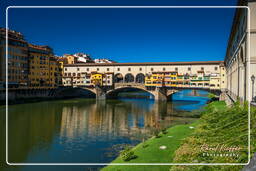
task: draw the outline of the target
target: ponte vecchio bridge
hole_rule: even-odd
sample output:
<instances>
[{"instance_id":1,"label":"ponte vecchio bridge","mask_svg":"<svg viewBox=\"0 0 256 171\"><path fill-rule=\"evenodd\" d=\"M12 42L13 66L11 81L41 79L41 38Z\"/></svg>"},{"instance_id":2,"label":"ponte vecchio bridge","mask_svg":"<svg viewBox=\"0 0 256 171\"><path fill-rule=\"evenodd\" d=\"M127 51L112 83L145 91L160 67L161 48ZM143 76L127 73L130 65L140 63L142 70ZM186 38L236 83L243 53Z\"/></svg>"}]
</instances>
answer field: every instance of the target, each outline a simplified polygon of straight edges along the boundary
<instances>
[{"instance_id":1,"label":"ponte vecchio bridge","mask_svg":"<svg viewBox=\"0 0 256 171\"><path fill-rule=\"evenodd\" d=\"M80 64L66 64L63 68L63 85L67 88L79 88L87 90L96 95L96 98L101 99L112 98L116 97L118 93L128 89L133 89L145 91L153 95L155 100L167 100L170 95L182 89L202 89L210 91L220 92L226 88L226 77L225 68L222 61L201 61L197 62L169 62L135 63L102 63L98 64L94 63Z\"/></svg>"}]
</instances>

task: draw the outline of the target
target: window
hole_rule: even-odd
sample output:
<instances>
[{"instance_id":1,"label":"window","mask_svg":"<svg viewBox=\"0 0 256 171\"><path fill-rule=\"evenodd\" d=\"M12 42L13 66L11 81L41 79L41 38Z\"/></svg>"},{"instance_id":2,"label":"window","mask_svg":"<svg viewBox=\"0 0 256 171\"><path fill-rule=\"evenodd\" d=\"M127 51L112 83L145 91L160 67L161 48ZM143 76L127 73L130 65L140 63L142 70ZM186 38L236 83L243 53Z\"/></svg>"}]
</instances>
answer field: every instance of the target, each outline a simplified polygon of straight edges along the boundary
<instances>
[{"instance_id":1,"label":"window","mask_svg":"<svg viewBox=\"0 0 256 171\"><path fill-rule=\"evenodd\" d=\"M107 71L109 71L109 68L107 68Z\"/></svg>"},{"instance_id":2,"label":"window","mask_svg":"<svg viewBox=\"0 0 256 171\"><path fill-rule=\"evenodd\" d=\"M117 68L117 71L120 71L120 68Z\"/></svg>"},{"instance_id":3,"label":"window","mask_svg":"<svg viewBox=\"0 0 256 171\"><path fill-rule=\"evenodd\" d=\"M128 71L131 71L131 68L128 68Z\"/></svg>"},{"instance_id":4,"label":"window","mask_svg":"<svg viewBox=\"0 0 256 171\"><path fill-rule=\"evenodd\" d=\"M175 71L178 71L178 68L176 66Z\"/></svg>"},{"instance_id":5,"label":"window","mask_svg":"<svg viewBox=\"0 0 256 171\"><path fill-rule=\"evenodd\" d=\"M153 67L152 69L151 67L151 71L154 71Z\"/></svg>"},{"instance_id":6,"label":"window","mask_svg":"<svg viewBox=\"0 0 256 171\"><path fill-rule=\"evenodd\" d=\"M163 68L163 72L164 71L167 69Z\"/></svg>"},{"instance_id":7,"label":"window","mask_svg":"<svg viewBox=\"0 0 256 171\"><path fill-rule=\"evenodd\" d=\"M188 67L188 71L191 71L191 67Z\"/></svg>"},{"instance_id":8,"label":"window","mask_svg":"<svg viewBox=\"0 0 256 171\"><path fill-rule=\"evenodd\" d=\"M142 68L138 69L141 71L142 71Z\"/></svg>"},{"instance_id":9,"label":"window","mask_svg":"<svg viewBox=\"0 0 256 171\"><path fill-rule=\"evenodd\" d=\"M87 68L87 71L89 71L89 68Z\"/></svg>"},{"instance_id":10,"label":"window","mask_svg":"<svg viewBox=\"0 0 256 171\"><path fill-rule=\"evenodd\" d=\"M218 69L218 67L215 67L215 71L219 70Z\"/></svg>"},{"instance_id":11,"label":"window","mask_svg":"<svg viewBox=\"0 0 256 171\"><path fill-rule=\"evenodd\" d=\"M99 68L97 68L97 71L99 71Z\"/></svg>"},{"instance_id":12,"label":"window","mask_svg":"<svg viewBox=\"0 0 256 171\"><path fill-rule=\"evenodd\" d=\"M80 71L79 67L78 69L77 67L77 71Z\"/></svg>"},{"instance_id":13,"label":"window","mask_svg":"<svg viewBox=\"0 0 256 171\"><path fill-rule=\"evenodd\" d=\"M202 72L204 69L204 67L201 67Z\"/></svg>"},{"instance_id":14,"label":"window","mask_svg":"<svg viewBox=\"0 0 256 171\"><path fill-rule=\"evenodd\" d=\"M67 71L67 68L65 68L65 71Z\"/></svg>"}]
</instances>

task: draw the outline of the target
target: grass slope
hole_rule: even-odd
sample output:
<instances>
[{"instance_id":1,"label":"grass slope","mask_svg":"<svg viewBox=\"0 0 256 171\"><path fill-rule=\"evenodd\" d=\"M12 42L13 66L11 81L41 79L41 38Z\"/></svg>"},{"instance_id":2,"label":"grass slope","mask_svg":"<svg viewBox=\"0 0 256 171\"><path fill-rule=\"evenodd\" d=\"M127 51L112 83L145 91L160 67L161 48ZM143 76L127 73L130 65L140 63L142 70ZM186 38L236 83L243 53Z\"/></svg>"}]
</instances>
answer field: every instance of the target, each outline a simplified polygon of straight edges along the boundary
<instances>
[{"instance_id":1,"label":"grass slope","mask_svg":"<svg viewBox=\"0 0 256 171\"><path fill-rule=\"evenodd\" d=\"M236 104L229 108L225 107L224 102L214 102L207 106L206 110L200 119L197 127L192 136L186 138L182 145L175 153L174 163L187 162L217 163L248 163L248 150L247 152L248 144L248 109L247 105L243 105ZM238 151L239 157L224 157L202 156L202 152L199 148L204 144L215 147L218 144L223 144L230 147L233 146L238 146L243 149ZM170 171L216 171L214 170L223 171L240 171L244 166L173 166ZM251 116L252 128L251 137L252 147L251 151L255 152L255 142L256 132L255 126L256 120L256 112L255 108L251 108Z\"/></svg>"},{"instance_id":2,"label":"grass slope","mask_svg":"<svg viewBox=\"0 0 256 171\"><path fill-rule=\"evenodd\" d=\"M160 134L160 138L153 137L144 142L139 144L135 147L133 149L134 152L137 157L138 158L125 162L119 157L112 162L113 163L171 163L173 159L175 150L181 145L182 140L191 134L194 130L189 127L191 126L196 128L197 122L193 122L195 123L184 125L178 125L167 129L168 134ZM136 165L130 166L110 165L102 169L104 171L124 171L122 170L129 171L145 171L143 170L150 171L165 171L169 170L171 166L146 166ZM161 146L166 146L167 148L163 150L159 148ZM145 144L149 146L145 147L144 146Z\"/></svg>"}]
</instances>

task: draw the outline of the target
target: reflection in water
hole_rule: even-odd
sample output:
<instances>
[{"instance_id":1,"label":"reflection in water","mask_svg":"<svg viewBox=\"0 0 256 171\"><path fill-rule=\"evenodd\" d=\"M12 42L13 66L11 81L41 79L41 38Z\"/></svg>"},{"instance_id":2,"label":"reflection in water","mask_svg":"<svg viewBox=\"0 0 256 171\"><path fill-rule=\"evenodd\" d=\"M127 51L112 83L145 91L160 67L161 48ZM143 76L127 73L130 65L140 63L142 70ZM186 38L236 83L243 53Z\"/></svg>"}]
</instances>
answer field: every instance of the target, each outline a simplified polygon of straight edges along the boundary
<instances>
[{"instance_id":1,"label":"reflection in water","mask_svg":"<svg viewBox=\"0 0 256 171\"><path fill-rule=\"evenodd\" d=\"M58 101L44 102L9 106L9 162L16 162L88 162L99 163L112 161L118 155L118 151L109 157L108 153L113 151L112 147L121 144L130 144L135 145L140 142L145 138L151 136L154 129L160 129L175 124L188 122L193 119L186 118L174 117L176 113L186 109L191 110L188 106L201 107L206 101L206 97L200 96L196 98L192 97L192 101L188 100L190 91L186 95L177 93L173 98L173 100L177 99L179 101L168 102L156 102L149 100L137 99L97 101L86 99L78 99ZM187 100L187 101L180 101L181 96Z\"/></svg>"}]
</instances>

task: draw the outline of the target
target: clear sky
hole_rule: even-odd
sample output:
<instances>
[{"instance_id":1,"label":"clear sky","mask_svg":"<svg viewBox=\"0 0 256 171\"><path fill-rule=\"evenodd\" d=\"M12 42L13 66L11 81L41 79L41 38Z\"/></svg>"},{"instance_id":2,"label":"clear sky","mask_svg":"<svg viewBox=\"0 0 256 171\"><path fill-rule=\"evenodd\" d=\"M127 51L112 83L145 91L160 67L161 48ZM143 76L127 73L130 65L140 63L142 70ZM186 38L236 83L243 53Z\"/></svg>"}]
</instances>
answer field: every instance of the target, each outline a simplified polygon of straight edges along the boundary
<instances>
[{"instance_id":1,"label":"clear sky","mask_svg":"<svg viewBox=\"0 0 256 171\"><path fill-rule=\"evenodd\" d=\"M225 55L227 43L230 31L234 13L234 9L9 9L9 28L23 33L27 41L39 45L48 45L52 47L56 55L62 55L66 53L71 53L82 52L90 54L94 58L109 58L118 62L145 62L190 61L223 60ZM13 1L6 3L5 6L10 5L235 5L237 0L226 0L225 2L216 0L196 0L191 3L191 0L167 1L158 1L158 3L151 1L142 1L122 3L111 1L107 4L99 1L82 1L74 1L77 3L72 3L65 1L51 1L45 0L44 3L35 3L27 1L20 3ZM3 22L0 26L4 27Z\"/></svg>"}]
</instances>

